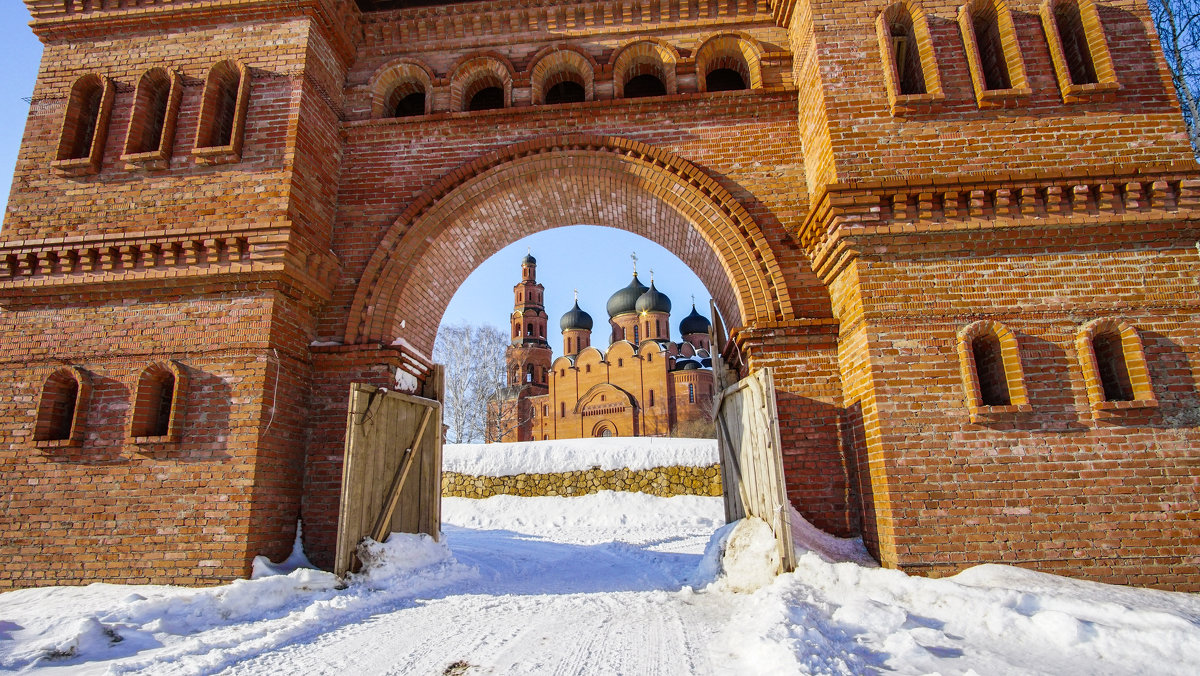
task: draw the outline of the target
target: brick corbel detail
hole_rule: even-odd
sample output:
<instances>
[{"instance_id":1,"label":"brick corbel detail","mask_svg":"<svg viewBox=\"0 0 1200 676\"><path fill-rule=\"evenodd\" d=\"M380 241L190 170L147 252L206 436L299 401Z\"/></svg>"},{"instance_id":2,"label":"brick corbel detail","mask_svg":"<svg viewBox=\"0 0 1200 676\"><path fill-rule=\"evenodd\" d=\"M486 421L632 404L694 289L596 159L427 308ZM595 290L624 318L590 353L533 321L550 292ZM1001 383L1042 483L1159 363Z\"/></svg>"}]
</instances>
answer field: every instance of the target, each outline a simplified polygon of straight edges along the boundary
<instances>
[{"instance_id":1,"label":"brick corbel detail","mask_svg":"<svg viewBox=\"0 0 1200 676\"><path fill-rule=\"evenodd\" d=\"M826 185L813 194L810 211L794 236L811 258L814 270L827 284L858 252L855 236L967 231L981 228L1094 226L1097 218L1126 223L1200 220L1200 181L1193 164L1139 170L1118 168L1106 176L1050 176L1043 174L1012 174L985 182L930 182L919 184L899 180Z\"/></svg>"},{"instance_id":2,"label":"brick corbel detail","mask_svg":"<svg viewBox=\"0 0 1200 676\"><path fill-rule=\"evenodd\" d=\"M182 231L152 231L131 235L105 235L17 241L0 245L0 302L47 300L49 288L59 295L70 293L110 294L117 290L160 287L166 281L176 287L205 286L230 282L279 281L311 301L322 302L329 299L342 266L333 254L302 244L286 226L215 231L201 228Z\"/></svg>"},{"instance_id":3,"label":"brick corbel detail","mask_svg":"<svg viewBox=\"0 0 1200 676\"><path fill-rule=\"evenodd\" d=\"M31 29L45 42L92 37L107 38L126 32L145 30L148 26L157 31L193 26L204 21L225 22L243 19L247 21L286 20L301 16L310 18L326 34L339 58L347 65L355 58L355 45L361 41L361 12L353 0L146 0L138 3L92 2L86 11L80 0L70 3L59 0L24 0L32 16Z\"/></svg>"}]
</instances>

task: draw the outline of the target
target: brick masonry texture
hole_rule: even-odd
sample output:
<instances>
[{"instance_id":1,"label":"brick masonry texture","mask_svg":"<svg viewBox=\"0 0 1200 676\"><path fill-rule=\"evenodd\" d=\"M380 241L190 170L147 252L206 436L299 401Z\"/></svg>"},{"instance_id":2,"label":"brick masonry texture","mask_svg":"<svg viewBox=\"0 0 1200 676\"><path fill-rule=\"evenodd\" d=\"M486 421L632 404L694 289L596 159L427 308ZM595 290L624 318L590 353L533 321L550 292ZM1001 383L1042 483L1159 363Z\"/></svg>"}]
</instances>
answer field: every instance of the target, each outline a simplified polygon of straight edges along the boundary
<instances>
[{"instance_id":1,"label":"brick masonry texture","mask_svg":"<svg viewBox=\"0 0 1200 676\"><path fill-rule=\"evenodd\" d=\"M911 0L923 12L942 95L900 100L888 90L876 23L889 1L802 0L466 2L387 10L372 0L185 0L123 3L26 0L44 48L0 244L0 587L113 581L209 584L247 574L253 555L285 556L302 517L308 555L322 565L332 558L350 383L395 387L397 369L423 378L442 309L472 270L501 247L531 233L577 222L618 227L650 238L677 254L706 283L732 336L725 356L743 369L774 368L788 497L813 524L842 536L860 535L885 566L937 576L980 562L1008 563L1104 581L1200 590L1196 449L1200 447L1200 181L1144 2L1115 0L1095 4L1118 85L1064 95L1035 0L1008 2L1028 90L975 93L954 3ZM977 322L1012 331L1026 395L1021 405L983 405L962 378L960 331ZM182 88L172 146L162 163L122 161L137 82L152 67L174 73ZM249 95L240 149L195 151L208 71L227 60L247 73ZM103 148L91 156L56 162L72 86L85 76L102 78L112 96ZM1084 326L1122 326L1122 351L1142 347L1132 401L1103 401ZM133 438L129 424L140 377L178 372L172 436ZM738 53L750 78L746 90L707 92L704 69ZM383 107L394 86L426 88L426 115L392 118ZM82 372L73 437L35 441L68 404L69 379ZM462 103L484 77L504 88L505 109L461 112ZM645 71L662 74L668 96L621 99L625 77ZM586 101L545 106L546 86L565 78L580 82Z\"/></svg>"},{"instance_id":2,"label":"brick masonry texture","mask_svg":"<svg viewBox=\"0 0 1200 676\"><path fill-rule=\"evenodd\" d=\"M542 496L566 496L581 495L607 490L641 492L662 497L685 495L720 496L722 491L719 467L715 465L708 467L662 467L645 470L603 470L595 469L558 473L535 473L496 477L467 475L454 472L444 472L442 476L442 495L448 497L485 498L497 495Z\"/></svg>"}]
</instances>

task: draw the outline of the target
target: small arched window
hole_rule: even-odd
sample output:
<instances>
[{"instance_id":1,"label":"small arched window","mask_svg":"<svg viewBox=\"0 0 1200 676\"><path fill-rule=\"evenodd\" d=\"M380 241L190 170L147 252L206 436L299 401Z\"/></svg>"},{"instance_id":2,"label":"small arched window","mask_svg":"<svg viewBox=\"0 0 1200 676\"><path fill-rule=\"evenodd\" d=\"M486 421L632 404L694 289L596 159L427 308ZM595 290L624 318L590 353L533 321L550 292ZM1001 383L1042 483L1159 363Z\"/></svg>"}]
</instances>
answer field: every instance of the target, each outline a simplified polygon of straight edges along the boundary
<instances>
[{"instance_id":1,"label":"small arched window","mask_svg":"<svg viewBox=\"0 0 1200 676\"><path fill-rule=\"evenodd\" d=\"M586 101L586 91L583 85L577 82L570 80L564 80L551 86L547 91L545 95L545 104L552 104L577 103Z\"/></svg>"},{"instance_id":2,"label":"small arched window","mask_svg":"<svg viewBox=\"0 0 1200 676\"><path fill-rule=\"evenodd\" d=\"M971 342L971 349L978 381L980 402L985 406L1009 406L1011 402L999 339L993 332L986 332L974 337Z\"/></svg>"},{"instance_id":3,"label":"small arched window","mask_svg":"<svg viewBox=\"0 0 1200 676\"><path fill-rule=\"evenodd\" d=\"M388 62L380 67L371 77L368 83L371 93L372 118L395 118L425 115L431 111L432 72L423 64L413 59L399 58Z\"/></svg>"},{"instance_id":4,"label":"small arched window","mask_svg":"<svg viewBox=\"0 0 1200 676\"><path fill-rule=\"evenodd\" d=\"M958 335L958 347L961 374L972 423L987 420L990 416L1030 411L1024 380L1017 339L1012 330L997 322L981 321L965 327Z\"/></svg>"},{"instance_id":5,"label":"small arched window","mask_svg":"<svg viewBox=\"0 0 1200 676\"><path fill-rule=\"evenodd\" d=\"M958 18L977 101L981 105L996 105L1008 97L1028 95L1030 91L1011 13L1006 0L974 0L960 7Z\"/></svg>"},{"instance_id":6,"label":"small arched window","mask_svg":"<svg viewBox=\"0 0 1200 676\"><path fill-rule=\"evenodd\" d=\"M695 403L695 395L694 384L690 383L688 385L688 399L689 403Z\"/></svg>"},{"instance_id":7,"label":"small arched window","mask_svg":"<svg viewBox=\"0 0 1200 676\"><path fill-rule=\"evenodd\" d=\"M212 163L238 161L242 151L247 108L249 100L250 79L247 67L243 64L231 61L222 61L211 68L204 87L193 155L201 162Z\"/></svg>"},{"instance_id":8,"label":"small arched window","mask_svg":"<svg viewBox=\"0 0 1200 676\"><path fill-rule=\"evenodd\" d=\"M655 399L654 390L649 390L648 395L648 406L653 407L655 404Z\"/></svg>"},{"instance_id":9,"label":"small arched window","mask_svg":"<svg viewBox=\"0 0 1200 676\"><path fill-rule=\"evenodd\" d=\"M594 84L594 63L585 53L570 48L556 47L535 58L534 63L530 70L530 87L532 101L534 105L575 103L592 100Z\"/></svg>"},{"instance_id":10,"label":"small arched window","mask_svg":"<svg viewBox=\"0 0 1200 676\"><path fill-rule=\"evenodd\" d=\"M134 107L128 127L123 160L134 167L158 169L166 168L166 160L170 155L173 142L181 88L178 73L168 73L164 68L155 68L146 72L140 79L136 88Z\"/></svg>"},{"instance_id":11,"label":"small arched window","mask_svg":"<svg viewBox=\"0 0 1200 676\"><path fill-rule=\"evenodd\" d=\"M1090 404L1098 412L1157 405L1140 336L1133 326L1115 319L1101 319L1089 322L1082 327L1076 341L1076 347L1083 372Z\"/></svg>"},{"instance_id":12,"label":"small arched window","mask_svg":"<svg viewBox=\"0 0 1200 676\"><path fill-rule=\"evenodd\" d=\"M667 95L676 93L675 71L678 56L674 49L668 45L652 40L639 40L622 48L614 55L612 69L616 98L636 98Z\"/></svg>"},{"instance_id":13,"label":"small arched window","mask_svg":"<svg viewBox=\"0 0 1200 676\"><path fill-rule=\"evenodd\" d=\"M97 173L100 169L114 93L114 89L111 80L93 74L81 77L73 84L67 103L55 161L52 166L60 175L75 176Z\"/></svg>"},{"instance_id":14,"label":"small arched window","mask_svg":"<svg viewBox=\"0 0 1200 676\"><path fill-rule=\"evenodd\" d=\"M421 84L413 81L400 82L391 92L385 103L385 110L390 117L398 118L420 116L426 114L427 106L427 94Z\"/></svg>"},{"instance_id":15,"label":"small arched window","mask_svg":"<svg viewBox=\"0 0 1200 676\"><path fill-rule=\"evenodd\" d=\"M656 74L641 74L631 78L625 83L624 90L624 98L639 98L661 96L666 95L666 86Z\"/></svg>"},{"instance_id":16,"label":"small arched window","mask_svg":"<svg viewBox=\"0 0 1200 676\"><path fill-rule=\"evenodd\" d=\"M726 33L709 38L697 49L695 58L697 82L700 91L709 92L757 89L762 87L761 61L762 47L753 39L743 34Z\"/></svg>"},{"instance_id":17,"label":"small arched window","mask_svg":"<svg viewBox=\"0 0 1200 676\"><path fill-rule=\"evenodd\" d=\"M911 106L934 103L944 99L926 16L918 4L905 2L897 2L886 9L878 16L876 26L889 100L894 114L907 111Z\"/></svg>"},{"instance_id":18,"label":"small arched window","mask_svg":"<svg viewBox=\"0 0 1200 676\"><path fill-rule=\"evenodd\" d=\"M141 373L137 386L130 425L130 436L139 439L177 441L180 435L182 419L182 397L186 382L184 371L174 362L153 364Z\"/></svg>"},{"instance_id":19,"label":"small arched window","mask_svg":"<svg viewBox=\"0 0 1200 676\"><path fill-rule=\"evenodd\" d=\"M498 55L481 55L466 59L456 67L451 76L451 89L452 111L479 111L504 108L510 105L513 74L512 65ZM532 274L531 270L525 269L522 274Z\"/></svg>"},{"instance_id":20,"label":"small arched window","mask_svg":"<svg viewBox=\"0 0 1200 676\"><path fill-rule=\"evenodd\" d=\"M1076 3L1068 1L1055 3L1053 8L1054 28L1059 38L1071 83L1079 85L1098 83L1095 66L1088 45L1079 7Z\"/></svg>"},{"instance_id":21,"label":"small arched window","mask_svg":"<svg viewBox=\"0 0 1200 676\"><path fill-rule=\"evenodd\" d=\"M639 326L635 323L633 330L633 341L635 345L640 343Z\"/></svg>"},{"instance_id":22,"label":"small arched window","mask_svg":"<svg viewBox=\"0 0 1200 676\"><path fill-rule=\"evenodd\" d=\"M532 337L533 335L533 327L532 323L528 323L526 329L526 336L528 337Z\"/></svg>"},{"instance_id":23,"label":"small arched window","mask_svg":"<svg viewBox=\"0 0 1200 676\"><path fill-rule=\"evenodd\" d=\"M1056 76L1064 101L1071 102L1085 99L1090 96L1119 88L1099 15L1092 0L1045 0L1040 9L1041 18Z\"/></svg>"},{"instance_id":24,"label":"small arched window","mask_svg":"<svg viewBox=\"0 0 1200 676\"><path fill-rule=\"evenodd\" d=\"M560 402L560 418L565 418L565 402Z\"/></svg>"},{"instance_id":25,"label":"small arched window","mask_svg":"<svg viewBox=\"0 0 1200 676\"><path fill-rule=\"evenodd\" d=\"M53 442L57 445L77 444L82 440L88 399L90 394L90 383L87 373L76 367L58 369L48 377L43 386L39 399L33 437L35 442Z\"/></svg>"},{"instance_id":26,"label":"small arched window","mask_svg":"<svg viewBox=\"0 0 1200 676\"><path fill-rule=\"evenodd\" d=\"M1121 337L1118 332L1111 330L1096 333L1092 339L1092 346L1105 401L1132 401L1134 397L1132 382L1130 378L1127 361L1124 355Z\"/></svg>"}]
</instances>

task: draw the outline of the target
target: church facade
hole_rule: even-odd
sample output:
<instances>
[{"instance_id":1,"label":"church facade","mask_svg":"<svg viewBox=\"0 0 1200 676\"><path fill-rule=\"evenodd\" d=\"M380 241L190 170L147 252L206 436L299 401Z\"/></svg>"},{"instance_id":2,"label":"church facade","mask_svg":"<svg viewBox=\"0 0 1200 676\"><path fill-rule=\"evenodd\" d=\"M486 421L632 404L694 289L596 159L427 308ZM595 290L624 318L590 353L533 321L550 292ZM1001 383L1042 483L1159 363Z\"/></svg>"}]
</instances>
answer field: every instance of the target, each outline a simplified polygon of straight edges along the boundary
<instances>
[{"instance_id":1,"label":"church facade","mask_svg":"<svg viewBox=\"0 0 1200 676\"><path fill-rule=\"evenodd\" d=\"M638 280L636 270L629 285L613 294L606 306L609 319L608 347L603 350L592 344L593 318L576 304L560 318L564 353L555 359L546 338L547 315L543 305L543 286L536 281L536 259L528 254L522 261L522 280L514 288L515 307L511 316L511 343L506 350L507 385L489 403L488 441L519 441L620 436L708 435L714 384L710 352L709 321L694 308L678 325L681 342L671 340L671 300L651 283L648 288Z\"/></svg>"}]
</instances>

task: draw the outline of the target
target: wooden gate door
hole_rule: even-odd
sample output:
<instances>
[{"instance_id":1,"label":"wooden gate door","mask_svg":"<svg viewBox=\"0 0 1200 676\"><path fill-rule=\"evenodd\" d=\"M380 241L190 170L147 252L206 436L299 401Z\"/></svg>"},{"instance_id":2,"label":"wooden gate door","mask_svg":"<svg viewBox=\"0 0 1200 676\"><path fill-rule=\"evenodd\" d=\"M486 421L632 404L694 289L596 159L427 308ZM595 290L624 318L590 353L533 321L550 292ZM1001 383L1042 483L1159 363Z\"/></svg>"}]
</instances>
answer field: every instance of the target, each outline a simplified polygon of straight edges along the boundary
<instances>
[{"instance_id":1,"label":"wooden gate door","mask_svg":"<svg viewBox=\"0 0 1200 676\"><path fill-rule=\"evenodd\" d=\"M787 497L772 371L768 368L757 369L745 378L727 385L735 375L725 366L718 352L713 358L715 380L721 389L714 403L714 411L720 455L726 523L749 516L760 518L770 526L775 536L780 555L781 573L794 571L796 563L791 526L791 507ZM713 304L713 346L719 346L723 341L721 322Z\"/></svg>"},{"instance_id":2,"label":"wooden gate door","mask_svg":"<svg viewBox=\"0 0 1200 676\"><path fill-rule=\"evenodd\" d=\"M351 388L346 436L334 572L341 577L355 568L356 547L365 536L384 542L391 532L424 533L438 539L440 530L442 407L437 400L384 390L370 385L355 383Z\"/></svg>"}]
</instances>

